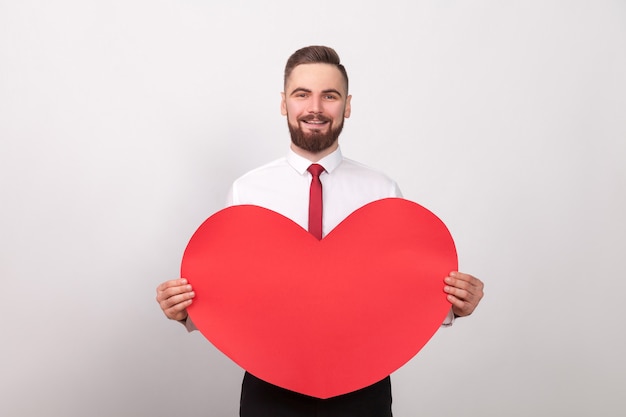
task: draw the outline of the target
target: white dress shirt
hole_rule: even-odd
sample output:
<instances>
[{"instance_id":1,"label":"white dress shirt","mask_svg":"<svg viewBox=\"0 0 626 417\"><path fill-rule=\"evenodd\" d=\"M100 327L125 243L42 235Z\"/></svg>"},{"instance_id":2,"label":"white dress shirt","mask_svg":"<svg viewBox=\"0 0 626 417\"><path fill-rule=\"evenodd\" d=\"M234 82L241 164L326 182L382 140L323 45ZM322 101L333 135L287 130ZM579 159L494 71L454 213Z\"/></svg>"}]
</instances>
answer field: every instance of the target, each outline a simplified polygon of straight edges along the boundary
<instances>
[{"instance_id":1,"label":"white dress shirt","mask_svg":"<svg viewBox=\"0 0 626 417\"><path fill-rule=\"evenodd\" d=\"M312 175L306 170L312 163L291 150L287 156L260 167L247 173L234 182L228 195L228 205L236 205L251 204L267 208L291 219L306 230L308 226L309 194ZM323 195L323 237L354 211L370 202L390 197L402 197L401 193L395 182L382 173L343 157L341 151L337 150L316 163L324 167L325 171L320 175Z\"/></svg>"}]
</instances>

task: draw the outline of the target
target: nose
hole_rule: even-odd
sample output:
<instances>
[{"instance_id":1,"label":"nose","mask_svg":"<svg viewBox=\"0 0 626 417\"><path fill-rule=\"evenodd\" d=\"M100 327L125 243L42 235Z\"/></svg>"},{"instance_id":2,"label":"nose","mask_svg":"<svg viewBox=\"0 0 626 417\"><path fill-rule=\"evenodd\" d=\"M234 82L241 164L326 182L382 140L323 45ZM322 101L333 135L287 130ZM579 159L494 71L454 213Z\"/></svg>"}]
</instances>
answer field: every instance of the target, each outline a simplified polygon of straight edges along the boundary
<instances>
[{"instance_id":1,"label":"nose","mask_svg":"<svg viewBox=\"0 0 626 417\"><path fill-rule=\"evenodd\" d=\"M322 113L322 109L323 110L321 97L315 96L313 96L310 98L308 111L309 113L318 114Z\"/></svg>"}]
</instances>

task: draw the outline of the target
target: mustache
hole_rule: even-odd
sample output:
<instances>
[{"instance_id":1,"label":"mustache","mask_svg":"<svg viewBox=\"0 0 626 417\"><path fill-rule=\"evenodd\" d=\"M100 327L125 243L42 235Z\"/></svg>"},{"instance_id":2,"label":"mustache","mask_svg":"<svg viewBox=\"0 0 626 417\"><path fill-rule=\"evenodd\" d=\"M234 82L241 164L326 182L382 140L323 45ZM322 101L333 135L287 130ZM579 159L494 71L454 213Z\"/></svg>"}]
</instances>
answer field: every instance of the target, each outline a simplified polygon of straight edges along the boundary
<instances>
[{"instance_id":1,"label":"mustache","mask_svg":"<svg viewBox=\"0 0 626 417\"><path fill-rule=\"evenodd\" d=\"M301 116L298 120L298 121L303 122L318 121L327 122L331 122L331 119L323 115L308 115L304 116Z\"/></svg>"}]
</instances>

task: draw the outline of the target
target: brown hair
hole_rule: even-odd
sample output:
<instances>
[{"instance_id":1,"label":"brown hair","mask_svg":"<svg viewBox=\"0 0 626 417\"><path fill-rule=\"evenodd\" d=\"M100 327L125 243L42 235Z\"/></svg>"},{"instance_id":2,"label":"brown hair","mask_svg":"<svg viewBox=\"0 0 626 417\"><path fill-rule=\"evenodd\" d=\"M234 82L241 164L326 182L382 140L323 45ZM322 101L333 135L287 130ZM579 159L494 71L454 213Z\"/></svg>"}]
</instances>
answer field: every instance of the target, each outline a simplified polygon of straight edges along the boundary
<instances>
[{"instance_id":1,"label":"brown hair","mask_svg":"<svg viewBox=\"0 0 626 417\"><path fill-rule=\"evenodd\" d=\"M348 89L348 77L346 69L340 62L340 57L334 49L324 46L309 46L300 49L293 53L289 58L286 64L284 72L284 84L286 85L288 79L293 69L299 65L304 64L321 63L333 65L340 71L345 81L346 92Z\"/></svg>"}]
</instances>

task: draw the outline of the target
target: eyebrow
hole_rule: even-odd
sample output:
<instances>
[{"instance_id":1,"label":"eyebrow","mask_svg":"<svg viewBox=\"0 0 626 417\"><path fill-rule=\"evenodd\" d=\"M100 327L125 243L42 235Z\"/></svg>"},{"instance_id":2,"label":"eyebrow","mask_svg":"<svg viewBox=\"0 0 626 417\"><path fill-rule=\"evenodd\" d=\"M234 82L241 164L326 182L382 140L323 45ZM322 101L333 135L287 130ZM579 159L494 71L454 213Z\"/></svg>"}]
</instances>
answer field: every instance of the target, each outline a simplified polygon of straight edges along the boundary
<instances>
[{"instance_id":1,"label":"eyebrow","mask_svg":"<svg viewBox=\"0 0 626 417\"><path fill-rule=\"evenodd\" d=\"M299 92L311 93L313 91L312 90L301 87L297 87L289 94L292 95ZM327 89L322 91L323 94L334 93L338 95L340 97L342 97L342 95L338 90L334 89Z\"/></svg>"}]
</instances>

